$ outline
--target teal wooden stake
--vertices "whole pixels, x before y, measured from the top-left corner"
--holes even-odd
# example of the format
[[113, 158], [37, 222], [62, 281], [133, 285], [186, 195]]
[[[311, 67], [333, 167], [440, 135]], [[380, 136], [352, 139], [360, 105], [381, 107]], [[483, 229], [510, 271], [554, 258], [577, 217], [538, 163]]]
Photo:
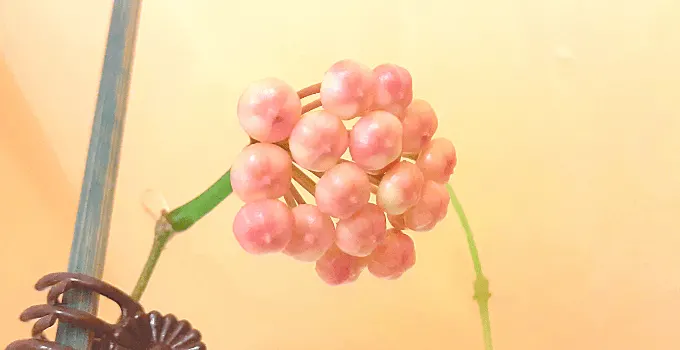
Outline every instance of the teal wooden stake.
[[[112, 13], [96, 108], [75, 226], [68, 268], [69, 272], [82, 273], [98, 278], [102, 277], [105, 259], [118, 167], [130, 82], [141, 4], [142, 0], [114, 0]], [[90, 348], [91, 334], [84, 330], [65, 323], [60, 323], [57, 332], [57, 342], [77, 350], [86, 350]], [[88, 312], [97, 315], [99, 296], [88, 292], [75, 290], [64, 294], [64, 300], [68, 307]]]

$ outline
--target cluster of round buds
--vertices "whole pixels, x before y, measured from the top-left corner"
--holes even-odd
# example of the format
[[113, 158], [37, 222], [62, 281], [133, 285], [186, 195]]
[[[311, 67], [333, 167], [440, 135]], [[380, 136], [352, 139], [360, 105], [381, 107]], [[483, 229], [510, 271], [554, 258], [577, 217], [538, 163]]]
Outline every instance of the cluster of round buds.
[[[413, 98], [411, 74], [405, 69], [393, 64], [383, 64], [372, 69], [352, 60], [343, 60], [332, 65], [321, 82], [298, 91], [279, 79], [271, 78], [252, 83], [239, 98], [237, 113], [240, 125], [252, 140], [237, 157], [231, 169], [231, 181], [234, 192], [245, 203], [234, 218], [233, 231], [239, 244], [248, 252], [254, 254], [283, 253], [301, 261], [315, 262], [317, 275], [327, 284], [337, 285], [355, 281], [364, 269], [379, 278], [396, 279], [415, 264], [415, 243], [404, 231], [427, 232], [446, 216], [449, 199], [445, 184], [453, 173], [457, 158], [453, 144], [445, 138], [432, 138], [438, 126], [437, 116], [428, 102]], [[319, 98], [303, 106], [302, 100], [317, 94]], [[301, 192], [307, 192], [315, 203], [308, 203]], [[344, 123], [356, 119], [350, 129]]]

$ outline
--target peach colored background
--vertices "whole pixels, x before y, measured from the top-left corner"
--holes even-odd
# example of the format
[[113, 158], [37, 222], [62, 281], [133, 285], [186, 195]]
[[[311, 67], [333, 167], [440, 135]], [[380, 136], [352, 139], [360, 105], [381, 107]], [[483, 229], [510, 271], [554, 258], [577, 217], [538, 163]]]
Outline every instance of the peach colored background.
[[[150, 247], [153, 222], [141, 210], [138, 197], [149, 187], [162, 190], [173, 207], [185, 202], [215, 180], [228, 166], [246, 140], [234, 117], [236, 99], [246, 83], [269, 75], [284, 78], [298, 88], [317, 81], [330, 63], [350, 56], [371, 65], [391, 61], [408, 67], [415, 78], [416, 94], [431, 101], [441, 117], [439, 134], [453, 139], [461, 156], [454, 182], [474, 228], [492, 290], [491, 313], [496, 349], [601, 349], [644, 350], [680, 348], [680, 223], [680, 68], [680, 3], [675, 0], [622, 1], [520, 0], [467, 1], [346, 0], [341, 3], [295, 0], [283, 1], [147, 0], [144, 4], [105, 278], [130, 291]], [[482, 349], [477, 306], [471, 301], [473, 273], [462, 230], [453, 214], [433, 232], [416, 236], [419, 264], [400, 281], [386, 282], [367, 277], [350, 286], [329, 289], [318, 281], [312, 267], [279, 256], [253, 257], [240, 250], [229, 231], [239, 203], [232, 197], [190, 231], [176, 238], [165, 252], [143, 304], [190, 319], [202, 332], [211, 349], [425, 349]], [[65, 269], [108, 26], [111, 1], [0, 0], [0, 221], [2, 225], [0, 248], [0, 346], [28, 334], [29, 326], [16, 320], [22, 309], [45, 298], [30, 287], [44, 273]], [[109, 320], [115, 318], [110, 304], [103, 304], [102, 315]]]

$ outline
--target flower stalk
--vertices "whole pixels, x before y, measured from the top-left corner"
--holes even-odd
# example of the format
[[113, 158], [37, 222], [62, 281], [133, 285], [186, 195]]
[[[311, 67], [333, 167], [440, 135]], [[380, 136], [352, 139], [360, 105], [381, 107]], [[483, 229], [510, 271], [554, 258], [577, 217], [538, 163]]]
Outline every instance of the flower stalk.
[[489, 282], [483, 273], [478, 251], [471, 228], [466, 215], [459, 200], [456, 195], [451, 185], [447, 183], [447, 187], [450, 197], [451, 203], [455, 210], [466, 235], [469, 250], [472, 260], [474, 270], [476, 275], [476, 279], [474, 283], [474, 294], [473, 299], [477, 301], [482, 324], [482, 328], [485, 350], [493, 350], [488, 303], [491, 296], [489, 289]]
[[144, 293], [162, 252], [167, 244], [174, 235], [179, 232], [185, 231], [210, 212], [233, 192], [230, 177], [230, 170], [229, 170], [206, 190], [192, 200], [168, 213], [163, 213], [156, 223], [154, 239], [150, 253], [134, 288], [131, 296], [134, 300], [139, 301]]
[[136, 301], [139, 301], [147, 287], [152, 274], [157, 264], [161, 254], [167, 244], [173, 236], [174, 231], [163, 215], [158, 221], [157, 220], [153, 244], [145, 265], [131, 294], [131, 298]]

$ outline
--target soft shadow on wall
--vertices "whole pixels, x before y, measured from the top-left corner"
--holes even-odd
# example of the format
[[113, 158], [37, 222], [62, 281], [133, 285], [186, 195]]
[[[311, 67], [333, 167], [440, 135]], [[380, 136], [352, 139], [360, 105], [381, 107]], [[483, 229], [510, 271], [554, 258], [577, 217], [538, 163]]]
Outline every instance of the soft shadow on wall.
[[20, 323], [18, 315], [28, 306], [44, 303], [46, 294], [32, 290], [34, 283], [44, 274], [66, 269], [77, 202], [76, 189], [66, 178], [56, 156], [12, 75], [0, 52], [0, 221], [2, 225], [0, 249], [0, 311], [0, 348], [14, 340], [29, 337], [31, 324]]

